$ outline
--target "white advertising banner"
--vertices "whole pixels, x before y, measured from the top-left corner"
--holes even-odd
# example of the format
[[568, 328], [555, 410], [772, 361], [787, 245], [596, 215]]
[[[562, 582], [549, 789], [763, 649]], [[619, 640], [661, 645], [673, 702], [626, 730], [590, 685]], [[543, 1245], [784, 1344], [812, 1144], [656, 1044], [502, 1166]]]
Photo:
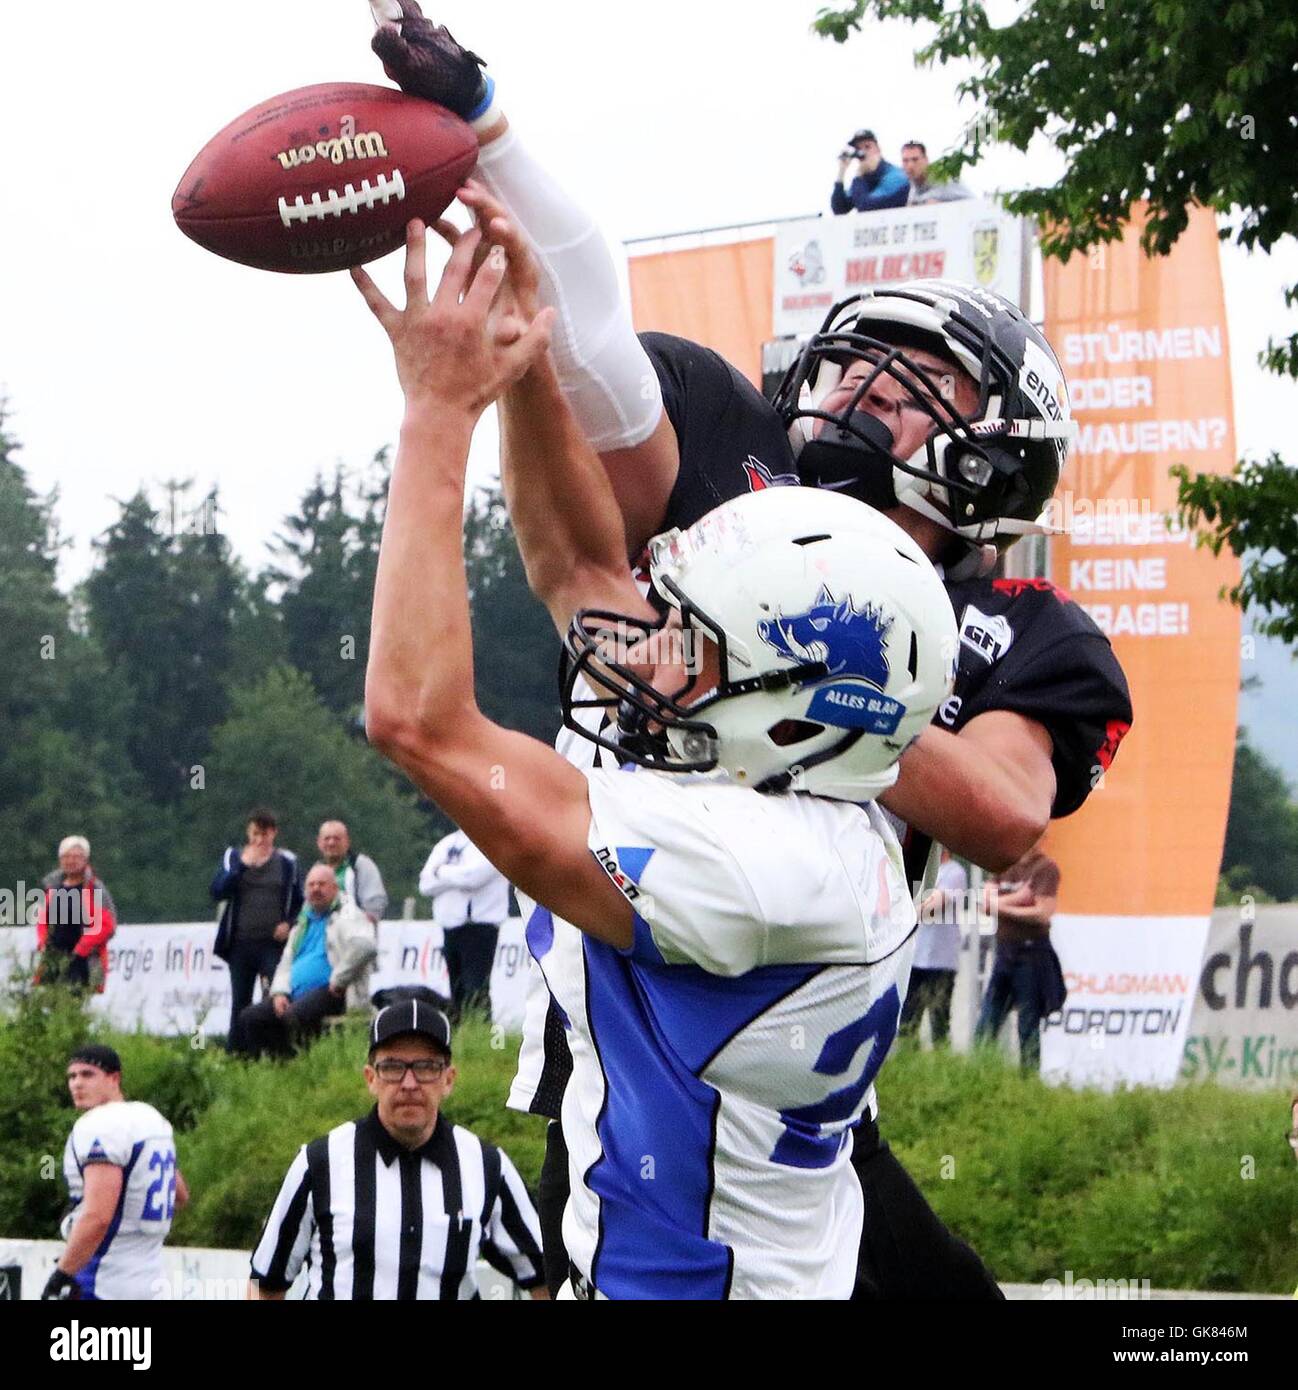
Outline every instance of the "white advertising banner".
[[[234, 1301], [250, 1298], [249, 1272], [251, 1252], [211, 1248], [163, 1246], [162, 1273], [152, 1289], [152, 1299], [167, 1301]], [[63, 1241], [0, 1238], [0, 1300], [38, 1300], [55, 1263], [66, 1247]], [[481, 1297], [493, 1301], [513, 1301], [523, 1297], [511, 1282], [481, 1260], [476, 1267]], [[287, 1299], [303, 1299], [308, 1278], [305, 1267], [287, 1293]]]
[[1020, 305], [1023, 293], [1023, 223], [984, 198], [953, 202], [797, 220], [777, 225], [775, 236], [773, 327], [776, 336], [818, 331], [829, 307], [843, 298], [865, 290], [922, 278], [958, 279], [980, 285]]
[[1042, 1035], [1042, 1073], [1047, 1079], [1110, 1089], [1120, 1084], [1170, 1085], [1177, 1079], [1191, 1018], [1208, 928], [1207, 917], [1060, 916], [1052, 922], [1051, 939], [1060, 957], [1068, 992], [1064, 1007], [1045, 1022]]
[[1291, 904], [1255, 906], [1247, 898], [1242, 906], [1214, 911], [1196, 993], [1181, 1071], [1183, 1078], [1258, 1089], [1298, 1084], [1298, 906]]
[[[106, 991], [93, 997], [92, 1008], [118, 1027], [165, 1035], [226, 1033], [230, 1004], [229, 979], [225, 964], [211, 953], [216, 927], [212, 922], [119, 927], [109, 944], [109, 967]], [[371, 991], [400, 984], [422, 984], [448, 995], [449, 985], [442, 944], [443, 930], [428, 921], [388, 921], [379, 925], [379, 956], [372, 979]], [[491, 981], [493, 1020], [512, 1032], [521, 1031], [529, 970], [535, 968], [525, 944], [522, 920], [512, 917], [501, 923]], [[28, 975], [35, 967], [35, 929], [25, 927], [0, 929], [0, 982], [16, 969]]]

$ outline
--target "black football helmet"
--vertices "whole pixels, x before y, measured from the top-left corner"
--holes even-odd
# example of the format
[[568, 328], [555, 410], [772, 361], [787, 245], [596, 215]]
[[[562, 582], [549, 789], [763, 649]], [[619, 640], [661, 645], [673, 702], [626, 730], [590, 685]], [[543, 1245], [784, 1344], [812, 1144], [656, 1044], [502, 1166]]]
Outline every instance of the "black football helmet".
[[[1075, 432], [1063, 370], [1047, 340], [1019, 309], [1001, 296], [970, 284], [922, 279], [861, 294], [836, 304], [784, 377], [773, 402], [790, 432], [803, 483], [845, 492], [883, 510], [902, 504], [941, 523], [975, 550], [988, 544], [1002, 551], [1024, 534], [1051, 533], [1040, 517], [1054, 491]], [[934, 422], [925, 444], [908, 459], [893, 454], [893, 435], [884, 422], [859, 406], [867, 391], [884, 373], [900, 384]], [[978, 407], [967, 416], [957, 409], [933, 374], [906, 356], [906, 348], [924, 348], [967, 372], [978, 387]], [[854, 360], [871, 367], [848, 401], [832, 414], [819, 408]]]

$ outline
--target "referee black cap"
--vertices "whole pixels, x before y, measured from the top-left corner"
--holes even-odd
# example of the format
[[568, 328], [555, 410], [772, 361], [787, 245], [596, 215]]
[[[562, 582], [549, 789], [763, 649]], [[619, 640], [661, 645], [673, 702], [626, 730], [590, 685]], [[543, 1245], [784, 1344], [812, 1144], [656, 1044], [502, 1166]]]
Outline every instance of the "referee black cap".
[[93, 1043], [84, 1045], [73, 1052], [69, 1059], [69, 1063], [80, 1062], [94, 1066], [109, 1075], [120, 1074], [122, 1070], [119, 1054], [112, 1048], [106, 1045]]
[[411, 999], [387, 1006], [379, 1011], [372, 1021], [370, 1032], [370, 1053], [383, 1044], [399, 1036], [414, 1035], [425, 1037], [450, 1056], [451, 1050], [451, 1028], [446, 1014], [429, 1003]]

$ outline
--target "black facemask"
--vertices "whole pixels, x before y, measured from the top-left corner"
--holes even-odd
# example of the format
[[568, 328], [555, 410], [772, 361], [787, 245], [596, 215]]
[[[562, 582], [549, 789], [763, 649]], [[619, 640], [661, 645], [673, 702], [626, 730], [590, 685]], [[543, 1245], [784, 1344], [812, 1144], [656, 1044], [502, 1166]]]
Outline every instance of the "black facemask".
[[842, 492], [883, 512], [898, 505], [893, 482], [893, 436], [887, 425], [874, 415], [858, 410], [849, 416], [850, 430], [843, 424], [825, 421], [818, 436], [804, 443], [796, 461], [802, 484]]

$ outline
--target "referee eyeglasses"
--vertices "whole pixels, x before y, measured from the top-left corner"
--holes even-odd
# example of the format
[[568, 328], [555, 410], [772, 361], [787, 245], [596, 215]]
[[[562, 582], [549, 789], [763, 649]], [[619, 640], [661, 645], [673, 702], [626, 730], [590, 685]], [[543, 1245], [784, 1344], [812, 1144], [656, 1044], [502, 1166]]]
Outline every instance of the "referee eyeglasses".
[[421, 1058], [409, 1060], [398, 1058], [385, 1058], [373, 1064], [377, 1076], [386, 1083], [399, 1084], [403, 1081], [407, 1070], [412, 1072], [417, 1082], [426, 1083], [434, 1081], [443, 1074], [449, 1064], [444, 1058]]

